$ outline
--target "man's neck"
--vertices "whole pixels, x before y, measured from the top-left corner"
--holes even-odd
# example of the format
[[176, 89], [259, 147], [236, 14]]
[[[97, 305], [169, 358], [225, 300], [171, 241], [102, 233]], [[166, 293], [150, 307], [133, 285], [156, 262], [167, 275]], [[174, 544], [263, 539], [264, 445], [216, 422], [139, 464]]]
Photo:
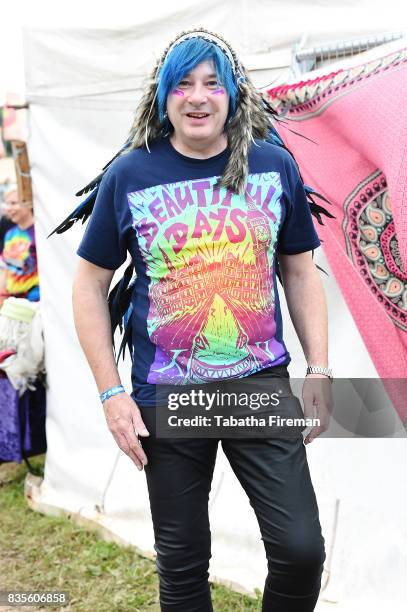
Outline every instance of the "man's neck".
[[227, 146], [227, 138], [225, 134], [222, 134], [216, 141], [210, 142], [188, 141], [190, 142], [183, 141], [174, 134], [170, 136], [171, 145], [180, 153], [188, 157], [199, 159], [207, 159], [217, 155], [225, 150]]

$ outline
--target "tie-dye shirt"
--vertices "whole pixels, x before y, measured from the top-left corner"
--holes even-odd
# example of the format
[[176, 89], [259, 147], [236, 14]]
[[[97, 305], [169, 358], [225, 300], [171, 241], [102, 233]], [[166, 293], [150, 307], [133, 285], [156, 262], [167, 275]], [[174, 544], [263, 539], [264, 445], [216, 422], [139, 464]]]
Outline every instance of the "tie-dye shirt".
[[229, 156], [228, 150], [206, 160], [187, 157], [177, 152], [166, 137], [153, 145], [150, 153], [144, 148], [133, 151], [117, 159], [109, 169], [101, 184], [94, 210], [78, 251], [81, 257], [103, 268], [116, 269], [124, 263], [129, 252], [134, 262], [137, 276], [132, 296], [133, 352], [133, 396], [140, 405], [154, 405], [154, 385], [203, 383], [244, 377], [269, 367], [288, 364], [290, 357], [283, 340], [281, 315], [276, 280], [276, 253], [293, 254], [315, 249], [320, 243], [314, 228], [304, 190], [294, 161], [283, 148], [260, 141], [249, 152], [249, 173], [245, 195], [238, 195], [216, 185]]
[[22, 230], [16, 225], [6, 232], [4, 240], [4, 246], [2, 254], [2, 260], [6, 275], [6, 292], [11, 296], [20, 297], [24, 297], [32, 301], [39, 301], [39, 282], [38, 275], [34, 225]]

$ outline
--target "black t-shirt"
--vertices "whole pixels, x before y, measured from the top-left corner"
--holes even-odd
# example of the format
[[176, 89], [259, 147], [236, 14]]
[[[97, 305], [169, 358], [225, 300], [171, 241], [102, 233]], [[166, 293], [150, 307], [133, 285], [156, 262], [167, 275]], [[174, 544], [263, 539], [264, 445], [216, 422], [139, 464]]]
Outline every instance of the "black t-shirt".
[[228, 149], [206, 160], [186, 157], [175, 150], [167, 137], [153, 144], [148, 152], [144, 147], [127, 153], [115, 160], [102, 180], [94, 209], [78, 251], [81, 257], [103, 268], [116, 269], [124, 263], [129, 252], [133, 260], [137, 276], [132, 296], [133, 352], [132, 382], [134, 399], [141, 405], [154, 405], [155, 384], [182, 384], [205, 383], [248, 376], [266, 368], [289, 363], [290, 357], [283, 340], [281, 315], [275, 273], [276, 253], [295, 254], [318, 248], [320, 242], [314, 228], [304, 189], [294, 161], [283, 148], [258, 140], [249, 153], [249, 173], [245, 196], [238, 195], [216, 185], [230, 154]]

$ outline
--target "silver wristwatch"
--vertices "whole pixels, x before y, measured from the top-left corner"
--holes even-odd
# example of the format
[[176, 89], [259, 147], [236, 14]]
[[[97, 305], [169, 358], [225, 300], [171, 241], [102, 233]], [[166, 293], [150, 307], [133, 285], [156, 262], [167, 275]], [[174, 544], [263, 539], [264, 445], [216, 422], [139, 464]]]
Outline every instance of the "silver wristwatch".
[[308, 366], [306, 371], [306, 375], [311, 374], [322, 374], [328, 377], [331, 381], [333, 380], [333, 376], [332, 369], [319, 366], [315, 366], [311, 365], [309, 366]]

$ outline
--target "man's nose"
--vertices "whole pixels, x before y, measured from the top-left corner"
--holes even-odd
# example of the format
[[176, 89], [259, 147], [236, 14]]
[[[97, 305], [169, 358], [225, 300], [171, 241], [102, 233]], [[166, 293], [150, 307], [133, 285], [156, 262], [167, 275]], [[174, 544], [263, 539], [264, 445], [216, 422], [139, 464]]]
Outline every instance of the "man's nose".
[[203, 84], [199, 83], [195, 83], [191, 89], [189, 93], [188, 100], [191, 104], [195, 105], [199, 105], [207, 101], [207, 92]]

